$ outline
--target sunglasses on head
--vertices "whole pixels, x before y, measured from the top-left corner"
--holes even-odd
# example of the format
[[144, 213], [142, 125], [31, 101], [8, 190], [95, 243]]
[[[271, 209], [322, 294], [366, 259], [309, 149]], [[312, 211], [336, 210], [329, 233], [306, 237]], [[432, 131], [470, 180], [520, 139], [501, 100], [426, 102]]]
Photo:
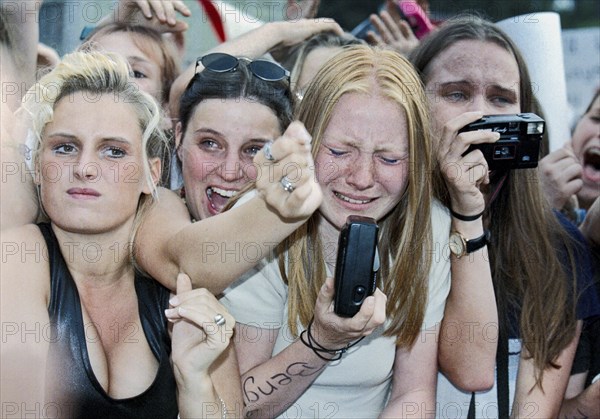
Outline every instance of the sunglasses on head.
[[239, 65], [241, 60], [248, 62], [247, 66], [254, 76], [262, 80], [272, 82], [283, 80], [289, 78], [290, 74], [288, 70], [277, 64], [271, 61], [261, 59], [251, 60], [244, 58], [240, 58], [224, 53], [212, 53], [203, 56], [197, 60], [195, 69], [197, 73], [199, 64], [201, 64], [207, 70], [218, 73], [223, 73], [235, 71]]

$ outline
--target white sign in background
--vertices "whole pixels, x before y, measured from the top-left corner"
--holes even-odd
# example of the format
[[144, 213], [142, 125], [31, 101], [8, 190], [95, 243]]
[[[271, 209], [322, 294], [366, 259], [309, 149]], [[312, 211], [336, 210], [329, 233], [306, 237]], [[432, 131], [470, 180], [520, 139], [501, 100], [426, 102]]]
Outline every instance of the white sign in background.
[[565, 73], [568, 101], [573, 111], [574, 123], [581, 116], [589, 104], [595, 92], [600, 86], [600, 27], [565, 30], [562, 31], [562, 38]]
[[540, 12], [509, 18], [497, 23], [515, 42], [523, 54], [532, 80], [535, 94], [542, 107], [548, 130], [551, 151], [561, 147], [569, 139], [573, 125], [585, 110], [595, 91], [600, 85], [600, 28], [590, 28], [562, 31], [559, 14], [552, 12]]

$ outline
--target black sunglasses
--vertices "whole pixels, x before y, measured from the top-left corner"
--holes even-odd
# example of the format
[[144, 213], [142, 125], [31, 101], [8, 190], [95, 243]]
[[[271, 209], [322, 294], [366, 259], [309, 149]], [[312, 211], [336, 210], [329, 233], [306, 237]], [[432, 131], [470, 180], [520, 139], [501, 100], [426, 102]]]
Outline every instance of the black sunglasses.
[[224, 53], [211, 53], [199, 58], [196, 62], [195, 72], [197, 72], [200, 63], [206, 69], [213, 72], [220, 73], [235, 71], [239, 65], [240, 60], [247, 61], [247, 66], [253, 75], [264, 81], [275, 82], [289, 78], [290, 72], [281, 66], [271, 61], [262, 59], [252, 60], [244, 58], [240, 58]]

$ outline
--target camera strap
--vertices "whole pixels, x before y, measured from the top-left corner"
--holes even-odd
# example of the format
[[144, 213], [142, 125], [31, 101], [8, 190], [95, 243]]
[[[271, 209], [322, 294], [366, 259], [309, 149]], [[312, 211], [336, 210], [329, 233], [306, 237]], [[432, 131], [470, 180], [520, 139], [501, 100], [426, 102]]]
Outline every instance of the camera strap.
[[473, 391], [471, 394], [471, 398], [468, 412], [467, 417], [467, 419], [474, 419], [476, 418], [475, 411], [475, 394]]
[[498, 418], [506, 418], [510, 417], [509, 406], [509, 384], [508, 355], [509, 357], [508, 346], [509, 341], [508, 336], [504, 331], [500, 330], [498, 339], [498, 347], [496, 359], [497, 371], [497, 391], [498, 413]]
[[509, 174], [509, 171], [507, 171], [503, 173], [498, 181], [496, 186], [491, 195], [489, 200], [487, 204], [488, 209], [489, 208], [493, 202], [494, 202], [503, 186]]

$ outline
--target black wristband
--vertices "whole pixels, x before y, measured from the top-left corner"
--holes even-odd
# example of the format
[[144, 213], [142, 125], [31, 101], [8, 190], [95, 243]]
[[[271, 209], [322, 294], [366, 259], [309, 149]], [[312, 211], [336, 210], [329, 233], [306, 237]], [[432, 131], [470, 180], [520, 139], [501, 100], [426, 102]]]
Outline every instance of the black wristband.
[[452, 216], [453, 217], [459, 220], [468, 222], [470, 221], [474, 221], [478, 219], [482, 216], [484, 212], [482, 211], [481, 213], [474, 215], [470, 215], [468, 216], [457, 213], [450, 208], [449, 209], [449, 210]]
[[[300, 335], [300, 339], [303, 344], [309, 348], [321, 359], [328, 362], [333, 361], [339, 360], [348, 349], [354, 346], [364, 339], [364, 336], [354, 342], [349, 344], [342, 348], [336, 349], [329, 349], [325, 348], [318, 343], [314, 338], [311, 333], [311, 327], [314, 320], [311, 320], [306, 330], [303, 331]], [[324, 354], [332, 356], [331, 359], [320, 354]]]

